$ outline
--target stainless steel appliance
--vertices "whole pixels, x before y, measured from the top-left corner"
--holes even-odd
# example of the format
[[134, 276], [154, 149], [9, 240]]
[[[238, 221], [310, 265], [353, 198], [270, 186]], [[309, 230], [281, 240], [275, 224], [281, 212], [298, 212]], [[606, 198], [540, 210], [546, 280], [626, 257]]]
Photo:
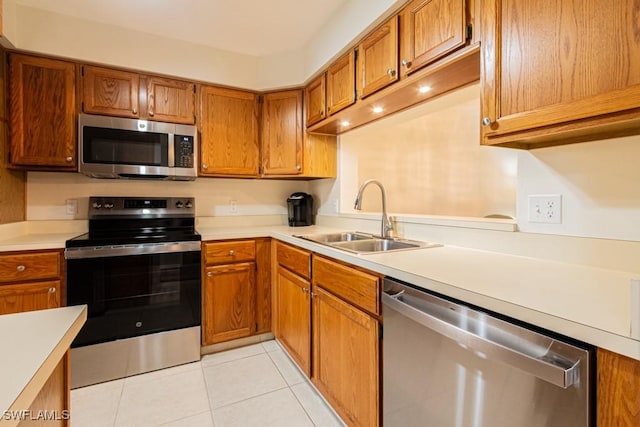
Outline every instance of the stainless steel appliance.
[[197, 131], [195, 126], [106, 116], [79, 114], [79, 171], [86, 175], [97, 178], [127, 178], [179, 180], [194, 180], [197, 176]]
[[193, 361], [200, 359], [201, 291], [201, 237], [195, 230], [195, 200], [190, 198], [91, 197], [89, 201], [89, 232], [67, 241], [65, 255], [67, 262], [67, 305], [88, 304], [88, 319], [71, 346], [71, 386], [74, 388]]
[[313, 225], [313, 196], [303, 192], [297, 192], [292, 194], [287, 198], [288, 212], [288, 222], [289, 226], [306, 226]]
[[388, 277], [384, 282], [383, 305], [384, 327], [383, 350], [383, 423], [385, 427], [435, 426], [530, 427], [578, 427], [595, 425], [593, 380], [595, 370], [592, 347], [520, 324], [425, 291]]

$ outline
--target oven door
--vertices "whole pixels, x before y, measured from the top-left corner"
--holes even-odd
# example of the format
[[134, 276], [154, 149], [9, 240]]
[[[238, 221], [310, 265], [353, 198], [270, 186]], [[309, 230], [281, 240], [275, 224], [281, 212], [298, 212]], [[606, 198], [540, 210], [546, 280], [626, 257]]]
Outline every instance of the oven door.
[[88, 304], [88, 320], [71, 346], [77, 347], [201, 325], [201, 273], [200, 242], [184, 242], [184, 243], [132, 245], [128, 246], [79, 248], [67, 249], [67, 305]]

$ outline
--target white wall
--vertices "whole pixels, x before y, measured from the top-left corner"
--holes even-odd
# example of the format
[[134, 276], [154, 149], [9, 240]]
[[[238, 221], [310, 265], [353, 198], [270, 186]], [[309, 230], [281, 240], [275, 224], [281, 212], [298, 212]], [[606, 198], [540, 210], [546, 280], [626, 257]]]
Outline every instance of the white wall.
[[[66, 173], [29, 172], [27, 176], [27, 220], [87, 219], [88, 196], [165, 196], [196, 197], [196, 215], [204, 217], [217, 216], [283, 215], [287, 213], [286, 206], [286, 198], [292, 193], [298, 191], [308, 191], [308, 183], [304, 181], [293, 181], [258, 179], [236, 179], [200, 178], [193, 182], [187, 182], [93, 179], [80, 174]], [[66, 199], [78, 199], [78, 213], [71, 215], [66, 213]], [[237, 212], [231, 212], [230, 200], [235, 200], [237, 204]]]

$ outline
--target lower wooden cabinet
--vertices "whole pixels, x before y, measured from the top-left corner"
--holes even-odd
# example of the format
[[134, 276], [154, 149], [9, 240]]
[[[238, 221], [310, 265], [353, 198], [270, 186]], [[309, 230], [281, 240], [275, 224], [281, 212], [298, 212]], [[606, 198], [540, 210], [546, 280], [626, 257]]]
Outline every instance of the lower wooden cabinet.
[[640, 426], [640, 361], [599, 348], [597, 352], [597, 427], [630, 426]]
[[70, 400], [69, 365], [69, 352], [67, 352], [55, 368], [29, 408], [32, 417], [47, 416], [56, 419], [26, 419], [19, 422], [18, 427], [62, 427], [70, 425]]
[[0, 315], [60, 307], [60, 302], [59, 298], [60, 292], [60, 281], [51, 281], [28, 283], [23, 283], [4, 285], [0, 285]]
[[244, 239], [237, 240], [203, 243], [202, 318], [202, 345], [209, 345], [271, 331], [270, 239]]

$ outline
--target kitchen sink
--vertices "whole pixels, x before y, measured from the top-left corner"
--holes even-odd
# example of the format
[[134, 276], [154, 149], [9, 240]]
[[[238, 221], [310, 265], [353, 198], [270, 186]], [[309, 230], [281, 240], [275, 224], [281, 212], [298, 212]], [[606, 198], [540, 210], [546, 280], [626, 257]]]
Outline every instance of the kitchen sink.
[[294, 236], [333, 247], [339, 249], [359, 254], [375, 253], [395, 251], [425, 248], [441, 246], [437, 244], [398, 238], [389, 239], [362, 232], [344, 232], [340, 233], [332, 233]]

